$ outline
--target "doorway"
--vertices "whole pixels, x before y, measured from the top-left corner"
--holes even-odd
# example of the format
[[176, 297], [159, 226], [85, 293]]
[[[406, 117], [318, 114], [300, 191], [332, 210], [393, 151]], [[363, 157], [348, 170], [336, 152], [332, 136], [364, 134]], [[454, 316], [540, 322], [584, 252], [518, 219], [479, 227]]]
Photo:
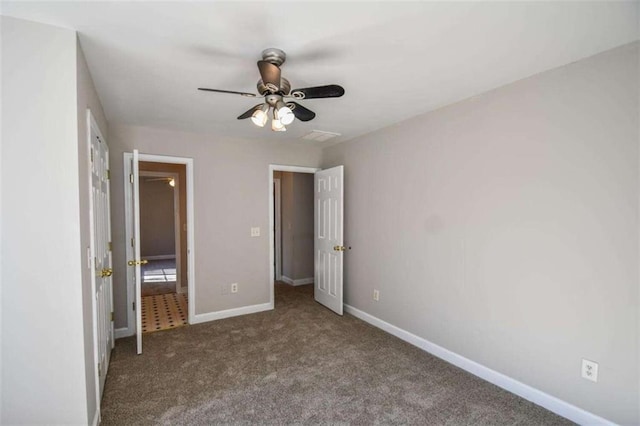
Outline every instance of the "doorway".
[[147, 333], [179, 327], [187, 324], [188, 300], [188, 289], [181, 284], [186, 281], [186, 271], [182, 266], [186, 257], [186, 170], [185, 164], [176, 164], [139, 161], [140, 237], [141, 258], [147, 261], [141, 265], [141, 286], [142, 332]]
[[273, 171], [274, 189], [274, 250], [275, 254], [274, 265], [275, 272], [274, 277], [276, 284], [286, 284], [292, 286], [308, 285], [314, 283], [314, 174], [308, 173], [281, 171]]
[[[274, 176], [274, 172], [287, 172], [309, 174], [313, 176], [312, 208], [313, 222], [312, 236], [313, 244], [313, 277], [299, 279], [300, 286], [307, 281], [314, 282], [313, 294], [316, 301], [339, 315], [343, 315], [343, 302], [344, 298], [343, 287], [344, 278], [343, 273], [344, 256], [346, 248], [344, 244], [344, 166], [340, 165], [323, 170], [309, 167], [273, 165], [268, 167], [269, 231], [269, 267], [270, 301], [271, 309], [275, 308], [275, 287], [278, 262], [282, 262], [280, 278], [286, 277], [283, 259], [284, 255], [276, 253], [282, 245], [282, 241], [278, 245], [277, 236], [281, 239], [284, 228], [290, 226], [282, 221], [282, 213], [276, 214], [277, 207], [282, 212], [282, 174]], [[280, 202], [276, 203], [275, 198], [280, 195]], [[276, 232], [276, 225], [280, 228], [281, 232]], [[296, 285], [296, 280], [292, 279], [292, 284]], [[277, 261], [278, 256], [282, 259]]]
[[[270, 274], [270, 300], [273, 307], [275, 303], [275, 287], [285, 285], [290, 286], [312, 284], [314, 280], [314, 199], [313, 187], [314, 174], [321, 169], [307, 167], [276, 165], [269, 165], [269, 174]], [[296, 230], [293, 207], [296, 202], [293, 197], [294, 179], [297, 175], [298, 190], [301, 194], [298, 199], [302, 207], [299, 213], [304, 211], [311, 214], [298, 222], [297, 239], [301, 246], [306, 246], [305, 254], [298, 253], [300, 264], [307, 263], [297, 268], [297, 274], [294, 266], [294, 252], [295, 245], [293, 239]], [[307, 191], [301, 190], [306, 184]]]
[[193, 205], [193, 160], [189, 158], [142, 154], [136, 151], [124, 154], [126, 228], [128, 297], [130, 309], [128, 317], [129, 331], [137, 336], [137, 352], [142, 354], [142, 334], [174, 328], [193, 322], [195, 314], [194, 303], [195, 299]]

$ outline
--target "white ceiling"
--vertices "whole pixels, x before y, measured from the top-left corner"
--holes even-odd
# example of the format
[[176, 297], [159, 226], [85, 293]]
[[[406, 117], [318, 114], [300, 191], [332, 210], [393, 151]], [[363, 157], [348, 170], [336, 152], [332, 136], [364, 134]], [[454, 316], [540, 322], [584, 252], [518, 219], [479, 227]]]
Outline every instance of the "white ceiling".
[[[314, 129], [342, 133], [330, 143], [343, 141], [546, 70], [551, 69], [638, 39], [638, 2], [434, 2], [430, 3], [368, 2], [227, 3], [143, 2], [116, 3], [2, 2], [2, 14], [76, 29], [108, 121], [253, 139], [297, 139]], [[282, 72], [294, 88], [335, 83], [345, 87], [346, 95], [338, 99], [305, 100], [300, 102], [317, 113], [316, 119], [308, 123], [294, 122], [286, 133], [276, 133], [235, 118], [258, 102], [254, 99], [231, 95], [197, 92], [199, 86], [253, 92], [259, 76], [256, 64], [264, 47], [282, 48], [289, 55]], [[300, 139], [300, 143], [321, 144]]]

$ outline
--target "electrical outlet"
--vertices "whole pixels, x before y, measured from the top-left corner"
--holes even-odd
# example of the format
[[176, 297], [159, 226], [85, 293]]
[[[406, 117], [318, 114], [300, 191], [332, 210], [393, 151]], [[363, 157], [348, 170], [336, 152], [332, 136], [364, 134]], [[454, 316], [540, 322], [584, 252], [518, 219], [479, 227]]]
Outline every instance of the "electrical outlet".
[[230, 287], [231, 289], [231, 293], [237, 293], [238, 291], [238, 283], [232, 283]]
[[251, 237], [259, 237], [260, 235], [260, 228], [258, 227], [252, 227], [251, 230]]
[[373, 300], [375, 301], [379, 301], [379, 297], [380, 295], [379, 290], [375, 290], [374, 288], [373, 293]]
[[598, 363], [586, 359], [582, 359], [582, 365], [581, 374], [582, 378], [595, 382], [597, 382], [598, 378]]

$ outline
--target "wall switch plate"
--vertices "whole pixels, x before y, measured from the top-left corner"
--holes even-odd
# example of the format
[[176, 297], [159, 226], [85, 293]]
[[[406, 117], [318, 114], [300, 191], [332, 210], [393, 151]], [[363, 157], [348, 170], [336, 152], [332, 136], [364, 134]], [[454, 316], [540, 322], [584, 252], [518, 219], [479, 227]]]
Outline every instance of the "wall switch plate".
[[238, 291], [238, 283], [232, 283], [230, 287], [231, 291], [231, 293], [237, 293]]
[[259, 237], [260, 235], [260, 228], [258, 227], [252, 227], [251, 230], [251, 237]]
[[598, 363], [586, 359], [582, 359], [582, 365], [581, 374], [582, 378], [595, 382], [597, 382], [598, 378]]
[[374, 289], [373, 292], [373, 300], [375, 301], [379, 301], [379, 295], [380, 297], [379, 290]]

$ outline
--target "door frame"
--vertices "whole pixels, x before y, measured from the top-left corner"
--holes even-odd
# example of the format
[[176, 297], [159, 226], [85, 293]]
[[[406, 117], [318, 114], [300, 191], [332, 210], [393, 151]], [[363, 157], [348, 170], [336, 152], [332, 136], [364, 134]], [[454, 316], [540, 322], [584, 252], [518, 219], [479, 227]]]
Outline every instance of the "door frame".
[[[174, 246], [176, 265], [176, 293], [182, 293], [183, 289], [181, 280], [182, 266], [180, 237], [181, 229], [180, 204], [179, 174], [174, 172], [146, 171], [139, 171], [139, 177], [162, 177], [173, 178], [175, 182], [175, 186], [173, 188], [173, 203], [174, 207], [173, 211], [174, 225], [174, 236], [175, 242]], [[154, 257], [147, 257], [147, 259], [151, 259]]]
[[274, 214], [274, 184], [273, 171], [279, 171], [301, 173], [307, 173], [314, 174], [318, 171], [323, 170], [320, 168], [299, 166], [270, 164], [268, 167], [268, 191], [269, 213], [269, 267], [270, 305], [272, 310], [275, 306], [274, 285], [274, 255]]
[[[96, 397], [96, 412], [95, 419], [100, 420], [101, 416], [101, 405], [100, 380], [98, 368], [99, 361], [98, 322], [98, 313], [96, 297], [95, 298], [96, 288], [95, 261], [96, 244], [94, 216], [92, 167], [91, 153], [93, 148], [91, 135], [93, 131], [105, 144], [107, 143], [90, 109], [86, 108], [86, 114], [87, 146], [87, 161], [88, 171], [87, 173], [89, 197], [89, 244], [87, 265], [90, 270], [90, 274], [92, 307], [92, 321], [94, 361], [93, 365]], [[110, 326], [111, 340], [111, 349], [113, 349], [115, 342], [115, 334], [113, 318], [111, 318]], [[111, 306], [113, 312], [113, 280], [109, 286]], [[108, 231], [111, 239], [111, 213], [109, 204], [108, 221]], [[113, 269], [113, 254], [110, 250], [109, 258]], [[110, 193], [110, 185], [108, 180], [108, 190]]]
[[[195, 248], [194, 239], [195, 235], [194, 224], [194, 162], [192, 158], [139, 153], [139, 161], [176, 164], [184, 164], [186, 169], [187, 210], [186, 214], [187, 232], [187, 291], [189, 295], [188, 312], [188, 324], [195, 324], [195, 302], [196, 298], [195, 285], [196, 281], [195, 274]], [[127, 336], [135, 335], [135, 314], [133, 310], [133, 302], [135, 298], [135, 286], [126, 268], [127, 273]], [[125, 212], [131, 211], [132, 207], [131, 203], [132, 191], [129, 178], [131, 171], [131, 160], [134, 155], [130, 152], [124, 152], [124, 184]], [[133, 231], [130, 223], [126, 219], [125, 242], [125, 261], [124, 265], [127, 269], [126, 259], [132, 259], [130, 239]]]

